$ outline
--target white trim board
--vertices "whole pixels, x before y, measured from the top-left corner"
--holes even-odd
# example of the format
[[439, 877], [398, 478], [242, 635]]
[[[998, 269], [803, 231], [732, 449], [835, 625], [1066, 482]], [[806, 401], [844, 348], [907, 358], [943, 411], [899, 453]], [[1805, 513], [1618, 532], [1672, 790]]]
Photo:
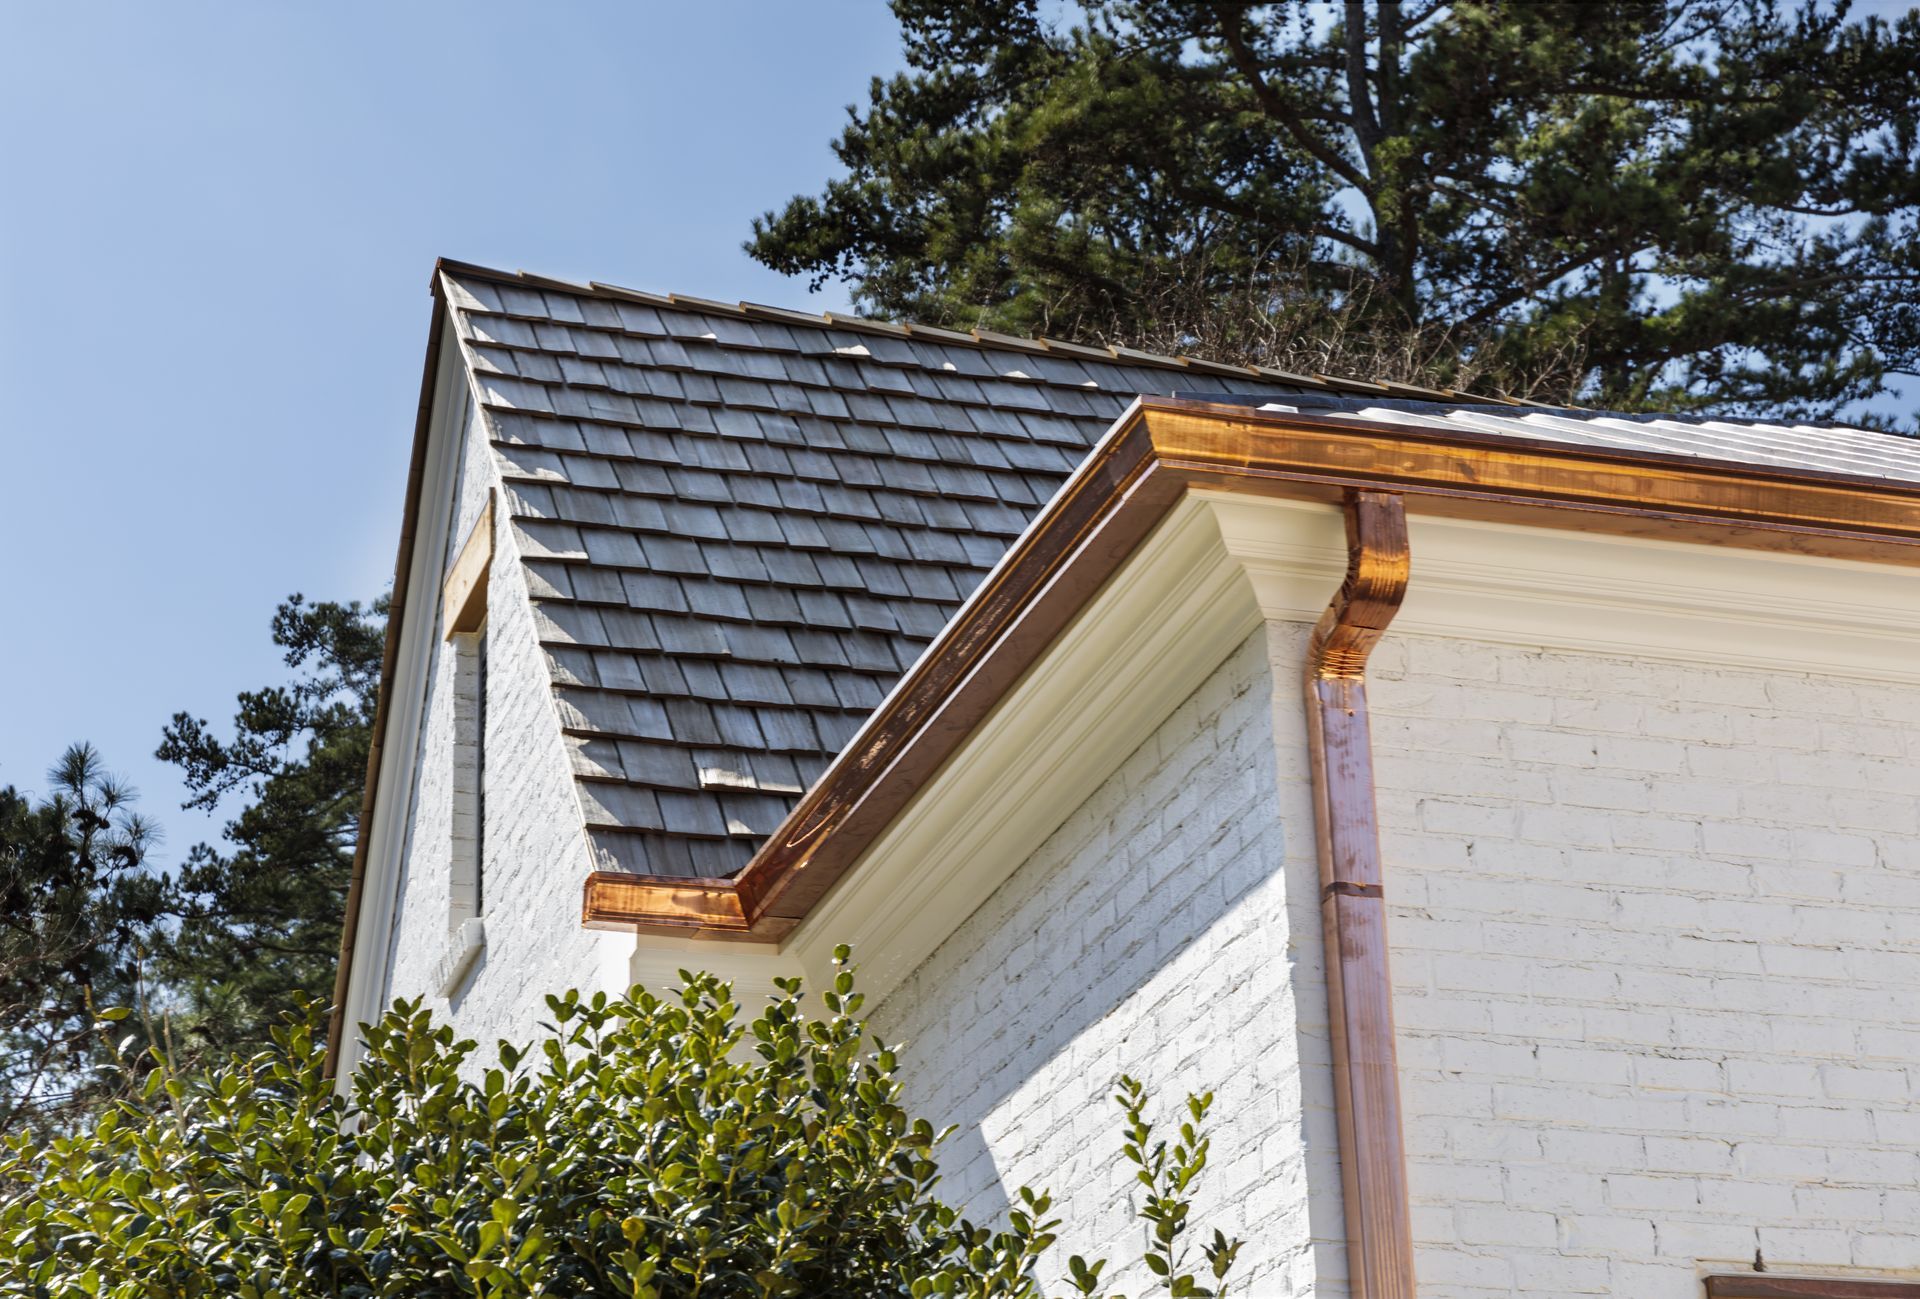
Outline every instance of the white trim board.
[[[1405, 602], [1389, 635], [1423, 635], [1726, 666], [1909, 682], [1920, 679], [1920, 572], [1910, 567], [1429, 516], [1409, 515], [1411, 574]], [[1316, 618], [1345, 564], [1344, 539], [1331, 506], [1207, 492], [1227, 549], [1244, 565], [1268, 618]]]
[[390, 612], [403, 620], [388, 703], [389, 713], [370, 826], [361, 905], [345, 998], [341, 1044], [335, 1078], [349, 1080], [362, 1052], [357, 1026], [379, 1018], [388, 1000], [395, 923], [414, 779], [417, 773], [426, 689], [437, 647], [441, 582], [455, 503], [454, 478], [474, 405], [453, 319], [442, 322], [443, 341], [435, 377], [420, 500], [408, 579], [408, 609]]

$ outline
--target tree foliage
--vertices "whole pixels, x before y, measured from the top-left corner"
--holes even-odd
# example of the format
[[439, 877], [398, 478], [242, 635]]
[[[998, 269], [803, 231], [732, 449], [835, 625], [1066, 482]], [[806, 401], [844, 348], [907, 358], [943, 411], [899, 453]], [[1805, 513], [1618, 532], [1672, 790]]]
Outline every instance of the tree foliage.
[[1642, 0], [1605, 4], [1546, 2], [1194, 4], [1186, 0], [1085, 0], [1070, 23], [1041, 0], [894, 0], [909, 71], [874, 83], [834, 147], [846, 174], [756, 221], [748, 251], [780, 271], [848, 279], [862, 308], [930, 323], [1045, 332], [1263, 363], [1348, 362], [1386, 375], [1575, 395], [1609, 407], [1824, 412], [1884, 392], [1888, 375], [1920, 371], [1920, 14], [1859, 20], [1829, 0]]
[[[1049, 1197], [1023, 1190], [1005, 1231], [978, 1228], [936, 1198], [939, 1133], [905, 1109], [893, 1051], [868, 1039], [845, 953], [821, 1014], [809, 1014], [794, 980], [746, 1026], [726, 984], [688, 973], [677, 996], [552, 997], [553, 1032], [534, 1056], [501, 1042], [489, 1067], [415, 1003], [401, 1003], [366, 1033], [367, 1051], [344, 1100], [322, 1073], [317, 1013], [278, 1031], [274, 1049], [205, 1076], [157, 1067], [147, 1082], [151, 1105], [118, 1105], [89, 1133], [40, 1148], [22, 1139], [0, 1159], [0, 1293], [40, 1297], [373, 1296], [631, 1296], [635, 1299], [769, 1299], [773, 1296], [921, 1299], [930, 1295], [1039, 1299], [1033, 1264], [1054, 1240]], [[1218, 1237], [1199, 1251], [1203, 1272], [1187, 1271], [1188, 1193], [1206, 1162], [1206, 1097], [1193, 1097], [1174, 1148], [1155, 1138], [1140, 1085], [1121, 1080], [1125, 1150], [1145, 1187], [1146, 1267], [1164, 1294], [1221, 1296], [1239, 1244]], [[1100, 1295], [1103, 1264], [1072, 1259], [1069, 1291]]]
[[175, 924], [158, 969], [185, 1038], [217, 1051], [258, 1049], [297, 993], [325, 996], [332, 986], [367, 766], [383, 651], [386, 604], [309, 602], [296, 594], [280, 605], [271, 633], [294, 677], [289, 683], [239, 694], [230, 739], [221, 739], [203, 719], [179, 712], [167, 727], [156, 757], [178, 765], [193, 796], [186, 806], [214, 810], [237, 798], [242, 804], [224, 828], [224, 845], [196, 844], [174, 874], [168, 897]]
[[123, 1078], [99, 1071], [108, 1058], [95, 1009], [133, 1000], [142, 944], [164, 908], [161, 883], [141, 867], [155, 830], [131, 809], [135, 791], [106, 772], [101, 756], [88, 744], [71, 746], [49, 773], [51, 793], [37, 803], [11, 786], [0, 790], [0, 1132], [26, 1127], [42, 1132], [101, 1102], [121, 1086]]
[[157, 870], [146, 860], [156, 829], [133, 812], [134, 791], [110, 775], [91, 745], [74, 745], [49, 774], [52, 793], [38, 804], [11, 787], [0, 791], [0, 1132], [24, 1126], [42, 1133], [71, 1127], [125, 1089], [92, 1014], [94, 1006], [141, 1004], [186, 1061], [260, 1049], [297, 994], [322, 995], [332, 987], [382, 658], [385, 605], [308, 603], [295, 594], [276, 611], [272, 634], [294, 676], [288, 684], [240, 694], [230, 741], [184, 712], [167, 727], [157, 756], [180, 765], [193, 796], [187, 806], [213, 810], [237, 800], [222, 848], [198, 843], [172, 871]]

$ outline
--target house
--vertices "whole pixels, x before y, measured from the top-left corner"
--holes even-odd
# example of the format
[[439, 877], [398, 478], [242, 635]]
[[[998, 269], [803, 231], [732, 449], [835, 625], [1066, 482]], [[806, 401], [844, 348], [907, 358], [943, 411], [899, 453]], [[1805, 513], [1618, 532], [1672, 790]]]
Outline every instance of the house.
[[441, 263], [407, 499], [381, 705], [335, 1013], [351, 1026], [398, 996], [427, 996], [467, 1035], [529, 1037], [550, 990], [670, 984], [682, 965], [724, 973], [749, 997], [787, 973], [818, 981], [835, 943], [854, 943], [879, 1034], [899, 1041], [920, 1111], [958, 1126], [944, 1162], [947, 1194], [988, 1215], [1022, 1183], [1054, 1189], [1074, 1252], [1133, 1255], [1109, 1086], [1131, 1072], [1171, 1104], [1187, 1089], [1217, 1092], [1214, 1154], [1195, 1218], [1245, 1237], [1243, 1295], [1420, 1296], [1914, 1296], [1920, 1282], [1920, 443], [1860, 429], [1610, 416], [1065, 345], [666, 297]]

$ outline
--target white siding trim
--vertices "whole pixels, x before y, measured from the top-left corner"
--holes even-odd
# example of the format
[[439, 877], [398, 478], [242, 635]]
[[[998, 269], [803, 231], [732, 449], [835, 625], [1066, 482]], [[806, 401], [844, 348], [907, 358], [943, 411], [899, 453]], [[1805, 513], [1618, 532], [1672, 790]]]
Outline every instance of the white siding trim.
[[387, 1000], [398, 895], [427, 685], [440, 643], [438, 609], [442, 575], [454, 506], [454, 480], [473, 405], [453, 321], [447, 320], [435, 384], [419, 519], [409, 574], [409, 609], [389, 612], [403, 621], [389, 703], [388, 733], [376, 788], [360, 911], [346, 995], [342, 1042], [335, 1077], [350, 1080], [361, 1053], [358, 1025], [379, 1018]]
[[[854, 942], [875, 1001], [933, 951], [1260, 619], [1295, 622], [1317, 619], [1345, 572], [1345, 543], [1340, 511], [1326, 504], [1196, 490], [1175, 510], [781, 949], [817, 983], [835, 943]], [[1908, 567], [1412, 515], [1412, 583], [1394, 633], [1897, 681], [1920, 681], [1920, 575]]]

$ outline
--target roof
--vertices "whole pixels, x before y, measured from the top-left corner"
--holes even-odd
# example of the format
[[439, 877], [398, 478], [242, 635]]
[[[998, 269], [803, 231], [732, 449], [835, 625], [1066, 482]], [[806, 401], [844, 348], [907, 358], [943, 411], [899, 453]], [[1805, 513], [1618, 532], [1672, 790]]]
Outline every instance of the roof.
[[[860, 845], [991, 704], [1128, 545], [1062, 557], [1077, 517], [1110, 535], [1147, 526], [1163, 506], [1111, 479], [1116, 449], [1160, 419], [1177, 427], [1128, 473], [1172, 447], [1158, 490], [1219, 480], [1244, 489], [1320, 493], [1369, 484], [1497, 509], [1511, 501], [1570, 506], [1594, 527], [1611, 515], [1634, 527], [1733, 526], [1745, 545], [1771, 535], [1813, 553], [1860, 544], [1920, 548], [1917, 445], [1857, 429], [1612, 416], [1361, 381], [1242, 368], [1127, 351], [891, 324], [560, 281], [441, 261], [420, 397], [381, 681], [329, 1035], [328, 1071], [339, 1061], [419, 517], [438, 364], [451, 331], [481, 399], [543, 635], [598, 872], [587, 884], [585, 919], [751, 936], [783, 932], [857, 857]], [[599, 879], [623, 879], [635, 907], [595, 906]], [[1203, 428], [1237, 406], [1268, 430]], [[1560, 443], [1576, 472], [1521, 450]], [[993, 587], [958, 608], [1004, 550]], [[1189, 401], [1130, 401], [1133, 394], [1171, 392]], [[1297, 454], [1308, 445], [1335, 458], [1311, 466]], [[1510, 476], [1495, 484], [1478, 475], [1505, 460]], [[783, 817], [791, 832], [761, 842]]]
[[505, 482], [505, 507], [523, 560], [597, 869], [686, 877], [728, 875], [742, 866], [1135, 395], [1182, 390], [1298, 398], [1315, 391], [1383, 389], [1132, 354], [714, 303], [444, 265], [442, 287]]
[[727, 877], [744, 866], [1070, 473], [1137, 395], [1170, 395], [1343, 417], [1920, 481], [1920, 445], [1865, 431], [1538, 411], [1417, 389], [1223, 366], [1132, 352], [709, 302], [442, 263], [440, 282], [504, 480], [506, 513], [522, 554], [597, 870], [675, 877]]

